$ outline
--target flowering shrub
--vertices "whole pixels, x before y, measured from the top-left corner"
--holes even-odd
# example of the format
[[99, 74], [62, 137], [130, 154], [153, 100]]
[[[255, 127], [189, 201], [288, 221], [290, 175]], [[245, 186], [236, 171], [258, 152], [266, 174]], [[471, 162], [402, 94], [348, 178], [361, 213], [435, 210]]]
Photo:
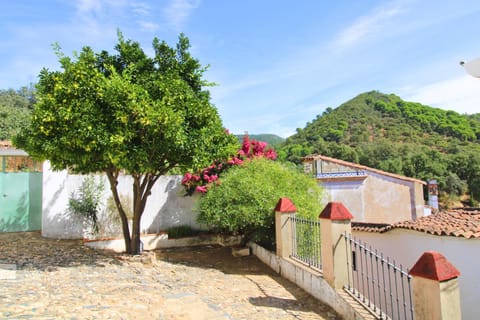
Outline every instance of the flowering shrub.
[[220, 184], [219, 176], [231, 167], [240, 165], [244, 162], [256, 158], [264, 158], [276, 161], [277, 155], [274, 149], [268, 146], [266, 142], [254, 140], [255, 139], [250, 140], [248, 135], [245, 135], [243, 141], [241, 149], [238, 151], [236, 156], [224, 161], [217, 161], [208, 167], [195, 174], [188, 172], [184, 175], [181, 183], [185, 188], [187, 194], [190, 195], [195, 192], [206, 193], [211, 185], [216, 184]]
[[289, 197], [295, 205], [299, 216], [311, 218], [316, 218], [323, 207], [324, 192], [315, 179], [300, 172], [295, 167], [275, 161], [269, 161], [264, 157], [248, 160], [241, 166], [234, 166], [222, 176], [222, 185], [212, 184], [208, 192], [201, 197], [198, 208], [199, 213], [198, 218], [199, 222], [208, 226], [212, 230], [226, 233], [243, 234], [245, 241], [250, 240], [262, 242], [272, 248], [274, 240], [274, 209], [280, 197]]

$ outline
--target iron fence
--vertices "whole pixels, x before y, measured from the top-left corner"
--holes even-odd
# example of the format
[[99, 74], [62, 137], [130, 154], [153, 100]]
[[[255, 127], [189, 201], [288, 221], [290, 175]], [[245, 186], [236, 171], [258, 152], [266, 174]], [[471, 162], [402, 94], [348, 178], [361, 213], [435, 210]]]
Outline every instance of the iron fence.
[[365, 243], [352, 237], [351, 235], [344, 234], [344, 238], [350, 246], [347, 245], [347, 267], [353, 271], [349, 274], [348, 285], [344, 288], [359, 301], [381, 319], [414, 319], [414, 315], [411, 292], [411, 276], [403, 269], [402, 265], [396, 265], [395, 261], [374, 250]]
[[321, 251], [320, 228], [320, 221], [308, 219], [294, 216], [296, 217], [291, 217], [292, 235], [292, 252], [291, 257], [315, 269], [321, 270]]

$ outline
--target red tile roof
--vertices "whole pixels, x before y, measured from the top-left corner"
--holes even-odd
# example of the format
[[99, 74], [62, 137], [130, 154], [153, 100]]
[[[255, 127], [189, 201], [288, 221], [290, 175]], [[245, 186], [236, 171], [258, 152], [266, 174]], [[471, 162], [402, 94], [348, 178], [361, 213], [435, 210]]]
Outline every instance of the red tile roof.
[[386, 176], [406, 181], [419, 183], [424, 185], [428, 184], [426, 182], [421, 180], [400, 175], [376, 169], [362, 165], [333, 158], [316, 154], [307, 156], [302, 159], [305, 160], [316, 160], [318, 159], [338, 164], [344, 166], [367, 171]]
[[351, 227], [352, 225], [352, 230], [358, 231], [369, 232], [383, 233], [388, 231], [392, 229], [394, 227], [390, 224], [373, 223], [361, 222], [353, 222], [352, 220]]
[[414, 221], [408, 221], [396, 223], [393, 227], [415, 230], [436, 235], [443, 235], [470, 238], [480, 238], [480, 209], [458, 209], [437, 213], [429, 216], [419, 218]]
[[440, 212], [424, 217], [419, 218], [413, 221], [409, 221], [399, 222], [392, 225], [384, 224], [358, 223], [352, 223], [352, 230], [368, 232], [377, 232], [382, 233], [397, 228], [408, 229], [440, 236], [449, 236], [480, 239], [480, 208], [473, 208], [471, 209], [458, 209]]

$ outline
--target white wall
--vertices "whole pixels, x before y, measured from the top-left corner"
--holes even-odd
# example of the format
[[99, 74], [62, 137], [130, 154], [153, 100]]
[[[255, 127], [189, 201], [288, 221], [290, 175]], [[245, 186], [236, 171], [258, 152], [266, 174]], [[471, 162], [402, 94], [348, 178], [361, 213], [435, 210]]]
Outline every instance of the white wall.
[[[46, 237], [65, 239], [76, 239], [85, 237], [85, 224], [81, 218], [68, 213], [68, 202], [72, 192], [77, 191], [85, 177], [80, 175], [70, 175], [65, 171], [52, 171], [49, 162], [45, 161], [43, 171], [43, 194], [42, 203], [43, 207], [42, 220], [42, 235]], [[141, 232], [148, 233], [157, 233], [173, 226], [188, 225], [194, 228], [206, 228], [196, 223], [197, 214], [193, 209], [199, 196], [185, 197], [181, 183], [182, 176], [162, 176], [155, 184], [148, 199], [141, 223]], [[119, 180], [118, 188], [120, 195], [129, 195], [132, 199], [132, 179], [128, 176], [121, 176]], [[105, 188], [103, 195], [102, 214], [105, 219], [107, 199], [111, 196], [110, 187], [107, 178], [103, 176]]]
[[366, 221], [365, 212], [364, 194], [365, 186], [365, 179], [361, 180], [351, 181], [320, 181], [320, 185], [327, 191], [329, 195], [330, 201], [340, 202], [355, 216], [354, 221]]
[[437, 251], [444, 255], [460, 272], [459, 280], [462, 315], [462, 319], [480, 319], [480, 278], [479, 274], [480, 258], [480, 239], [467, 239], [458, 237], [444, 236], [437, 236], [412, 230], [402, 229], [394, 229], [384, 233], [353, 232], [353, 236], [358, 239], [364, 241], [369, 245], [395, 260], [396, 264], [401, 264], [406, 268], [411, 269], [415, 263], [425, 251]]

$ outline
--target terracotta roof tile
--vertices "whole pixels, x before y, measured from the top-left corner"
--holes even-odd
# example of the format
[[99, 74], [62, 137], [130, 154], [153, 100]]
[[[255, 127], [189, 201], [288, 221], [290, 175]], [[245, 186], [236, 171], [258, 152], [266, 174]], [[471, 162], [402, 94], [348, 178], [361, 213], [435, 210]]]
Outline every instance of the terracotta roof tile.
[[469, 239], [480, 239], [480, 208], [472, 208], [470, 209], [457, 209], [439, 212], [428, 216], [419, 218], [415, 220], [400, 222], [393, 224], [363, 223], [364, 222], [352, 222], [352, 230], [357, 231], [382, 233], [397, 228], [413, 230], [440, 236], [444, 236], [463, 237]]
[[392, 225], [388, 224], [373, 223], [357, 222], [351, 222], [352, 230], [358, 231], [369, 232], [383, 233], [387, 231], [392, 229]]
[[458, 209], [440, 212], [424, 217], [419, 218], [414, 221], [407, 221], [396, 223], [391, 227], [396, 228], [401, 228], [414, 230], [428, 233], [436, 235], [442, 235], [460, 237], [464, 237], [468, 239], [473, 238], [480, 239], [480, 210], [474, 208], [472, 209]]

